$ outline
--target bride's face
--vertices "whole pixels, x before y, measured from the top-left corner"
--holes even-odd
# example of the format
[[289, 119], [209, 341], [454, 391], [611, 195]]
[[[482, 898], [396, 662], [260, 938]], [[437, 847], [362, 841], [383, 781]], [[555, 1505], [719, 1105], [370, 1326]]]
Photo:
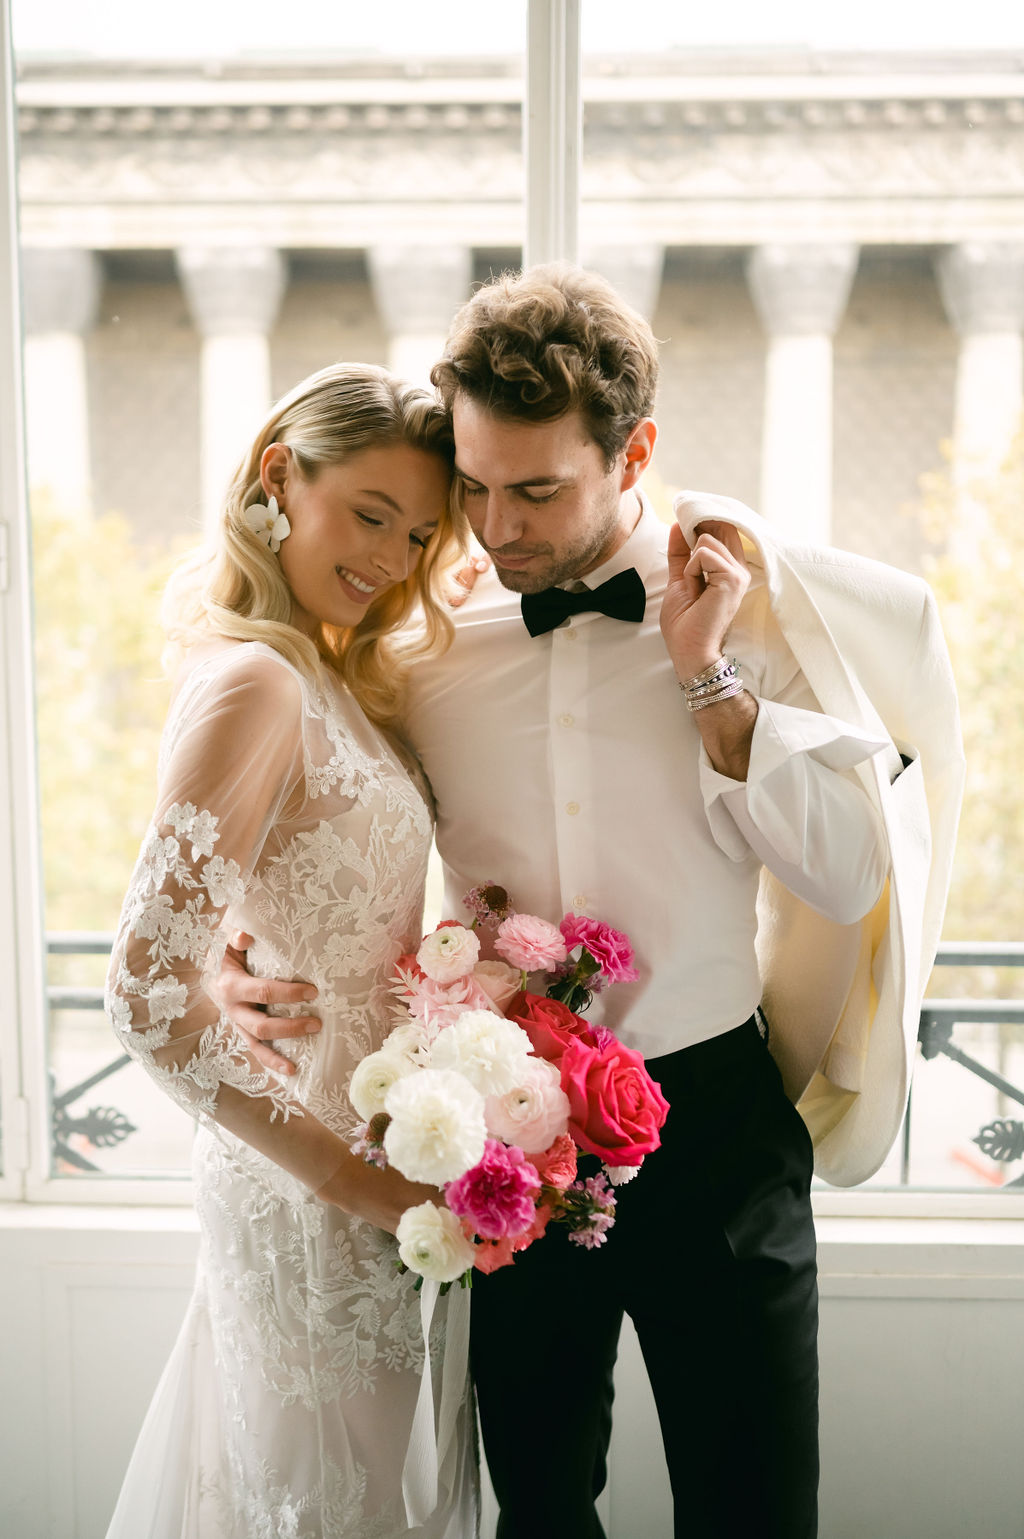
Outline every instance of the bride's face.
[[301, 477], [287, 449], [276, 473], [272, 463], [265, 475], [265, 489], [275, 493], [292, 529], [280, 546], [279, 561], [294, 598], [293, 624], [311, 635], [321, 622], [340, 628], [357, 626], [376, 597], [411, 574], [443, 512], [451, 485], [448, 467], [438, 456], [403, 443], [360, 450], [339, 464], [322, 468], [312, 481]]

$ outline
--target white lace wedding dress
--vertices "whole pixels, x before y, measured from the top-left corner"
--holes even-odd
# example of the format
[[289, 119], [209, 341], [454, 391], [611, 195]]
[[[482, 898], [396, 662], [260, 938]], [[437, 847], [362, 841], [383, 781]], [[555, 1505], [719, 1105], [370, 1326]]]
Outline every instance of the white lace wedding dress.
[[[176, 694], [161, 749], [159, 803], [126, 898], [108, 980], [108, 1008], [123, 1045], [198, 1122], [194, 1166], [201, 1244], [195, 1294], [136, 1447], [107, 1539], [390, 1539], [411, 1533], [434, 1539], [469, 1539], [476, 1531], [476, 1478], [470, 1397], [464, 1369], [445, 1384], [444, 1336], [465, 1332], [468, 1297], [458, 1288], [439, 1301], [429, 1339], [437, 1423], [456, 1406], [455, 1430], [441, 1458], [438, 1504], [428, 1519], [410, 1528], [401, 1481], [425, 1357], [419, 1296], [398, 1268], [394, 1238], [310, 1195], [335, 1169], [357, 1119], [345, 1094], [352, 1068], [392, 1027], [388, 978], [397, 957], [418, 943], [431, 820], [421, 793], [384, 739], [329, 675], [312, 685], [267, 646], [224, 644], [193, 664]], [[258, 974], [309, 979], [317, 986], [321, 1033], [280, 1046], [300, 1067], [288, 1081], [269, 1074], [244, 1050], [203, 989], [203, 978], [219, 965], [226, 933], [238, 928], [257, 937], [249, 963]]]

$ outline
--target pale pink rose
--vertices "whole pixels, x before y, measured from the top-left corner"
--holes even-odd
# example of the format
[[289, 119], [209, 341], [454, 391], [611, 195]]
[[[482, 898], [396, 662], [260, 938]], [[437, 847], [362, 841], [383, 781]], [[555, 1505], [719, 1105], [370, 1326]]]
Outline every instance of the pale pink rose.
[[517, 1145], [528, 1155], [547, 1150], [556, 1138], [567, 1132], [570, 1107], [568, 1098], [561, 1087], [559, 1068], [540, 1058], [531, 1057], [518, 1085], [504, 1094], [488, 1096], [485, 1103], [485, 1118], [489, 1132], [509, 1144]]
[[473, 1168], [445, 1187], [445, 1200], [450, 1210], [467, 1221], [481, 1238], [498, 1239], [519, 1236], [533, 1224], [536, 1199], [540, 1192], [541, 1184], [535, 1168], [526, 1159], [521, 1149], [507, 1146], [495, 1139], [487, 1139], [482, 1157]]
[[491, 999], [495, 1009], [503, 1013], [506, 1006], [519, 991], [520, 985], [520, 972], [506, 963], [498, 961], [482, 961], [477, 963], [473, 970], [473, 978], [479, 986]]
[[559, 930], [548, 922], [535, 916], [524, 914], [514, 914], [502, 922], [497, 931], [495, 950], [514, 967], [526, 972], [547, 969], [567, 959], [565, 943]]
[[446, 922], [424, 938], [416, 955], [417, 964], [429, 978], [441, 984], [448, 984], [471, 973], [479, 957], [480, 941], [474, 932], [456, 923]]

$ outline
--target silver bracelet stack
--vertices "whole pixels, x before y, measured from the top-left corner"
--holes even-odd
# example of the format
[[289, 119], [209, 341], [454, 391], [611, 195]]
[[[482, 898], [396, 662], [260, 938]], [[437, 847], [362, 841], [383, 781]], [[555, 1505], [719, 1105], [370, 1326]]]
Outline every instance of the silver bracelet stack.
[[737, 660], [722, 656], [702, 672], [687, 681], [678, 683], [690, 712], [695, 712], [740, 693], [744, 687], [739, 675]]

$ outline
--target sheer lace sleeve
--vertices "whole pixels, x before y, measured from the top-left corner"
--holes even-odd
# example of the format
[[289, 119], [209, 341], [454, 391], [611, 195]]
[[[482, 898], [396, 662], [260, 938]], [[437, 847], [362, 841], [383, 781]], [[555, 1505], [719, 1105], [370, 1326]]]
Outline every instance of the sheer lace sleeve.
[[338, 1166], [344, 1152], [339, 1139], [300, 1106], [283, 1083], [248, 1053], [206, 991], [204, 981], [219, 966], [226, 938], [220, 924], [229, 906], [242, 898], [271, 828], [303, 793], [303, 688], [289, 666], [264, 649], [241, 645], [193, 669], [172, 707], [162, 746], [157, 806], [125, 899], [107, 981], [107, 1009], [123, 1046], [178, 1104], [199, 1120], [214, 1121], [245, 1140], [315, 1190]]

